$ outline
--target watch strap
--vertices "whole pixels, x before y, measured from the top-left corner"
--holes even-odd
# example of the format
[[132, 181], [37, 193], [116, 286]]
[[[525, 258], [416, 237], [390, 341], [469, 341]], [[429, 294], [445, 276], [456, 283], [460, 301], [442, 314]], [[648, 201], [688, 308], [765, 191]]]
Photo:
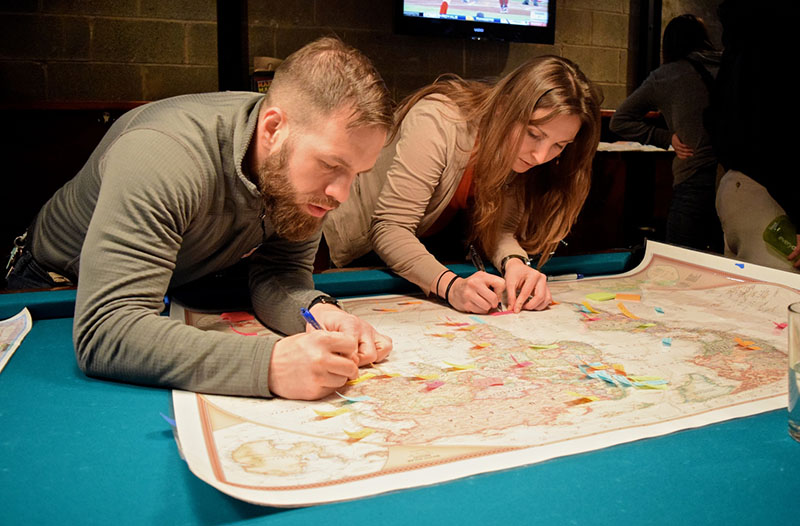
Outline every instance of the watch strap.
[[322, 294], [316, 297], [310, 302], [307, 308], [310, 311], [312, 307], [320, 303], [333, 305], [341, 309], [342, 308], [340, 304], [337, 299], [331, 296]]
[[505, 275], [505, 268], [506, 264], [511, 258], [518, 259], [523, 262], [526, 266], [531, 267], [531, 261], [528, 257], [516, 254], [512, 254], [507, 256], [506, 256], [501, 260], [500, 267], [500, 271], [503, 276]]

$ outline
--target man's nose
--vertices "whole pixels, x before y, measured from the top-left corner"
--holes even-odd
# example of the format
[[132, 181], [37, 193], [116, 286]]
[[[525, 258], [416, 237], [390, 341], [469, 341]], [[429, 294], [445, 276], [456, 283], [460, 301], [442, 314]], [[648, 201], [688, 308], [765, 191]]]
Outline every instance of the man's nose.
[[350, 189], [355, 178], [355, 174], [344, 175], [338, 176], [329, 183], [325, 190], [325, 194], [341, 203], [347, 200], [349, 196]]

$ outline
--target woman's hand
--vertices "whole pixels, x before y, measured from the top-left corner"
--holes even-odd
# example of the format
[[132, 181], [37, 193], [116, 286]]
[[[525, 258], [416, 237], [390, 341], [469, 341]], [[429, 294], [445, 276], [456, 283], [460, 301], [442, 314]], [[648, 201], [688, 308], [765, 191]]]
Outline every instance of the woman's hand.
[[548, 287], [545, 275], [526, 265], [520, 259], [512, 258], [505, 264], [505, 287], [508, 304], [508, 309], [518, 313], [523, 309], [528, 310], [542, 310], [551, 304], [552, 297]]
[[500, 307], [503, 290], [507, 284], [503, 278], [482, 271], [478, 271], [467, 278], [456, 278], [448, 294], [444, 291], [451, 306], [459, 311], [484, 314], [493, 309]]

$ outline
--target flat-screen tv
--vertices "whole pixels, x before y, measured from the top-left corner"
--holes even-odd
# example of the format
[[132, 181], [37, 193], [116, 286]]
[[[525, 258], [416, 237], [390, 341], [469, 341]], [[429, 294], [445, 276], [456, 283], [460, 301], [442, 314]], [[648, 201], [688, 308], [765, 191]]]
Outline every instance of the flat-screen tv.
[[395, 0], [395, 29], [397, 33], [420, 35], [462, 37], [478, 39], [554, 44], [556, 0]]

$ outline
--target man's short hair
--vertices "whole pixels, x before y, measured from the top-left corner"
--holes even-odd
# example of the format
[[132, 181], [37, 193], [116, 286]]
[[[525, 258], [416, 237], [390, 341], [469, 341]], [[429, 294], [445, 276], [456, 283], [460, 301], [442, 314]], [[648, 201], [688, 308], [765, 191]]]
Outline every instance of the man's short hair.
[[328, 116], [337, 111], [349, 109], [353, 112], [347, 128], [376, 125], [389, 129], [393, 121], [392, 103], [384, 81], [368, 58], [359, 51], [336, 38], [324, 37], [306, 45], [292, 54], [278, 67], [268, 92], [264, 107], [273, 106], [281, 107], [290, 117], [303, 126], [313, 123], [316, 118]]

